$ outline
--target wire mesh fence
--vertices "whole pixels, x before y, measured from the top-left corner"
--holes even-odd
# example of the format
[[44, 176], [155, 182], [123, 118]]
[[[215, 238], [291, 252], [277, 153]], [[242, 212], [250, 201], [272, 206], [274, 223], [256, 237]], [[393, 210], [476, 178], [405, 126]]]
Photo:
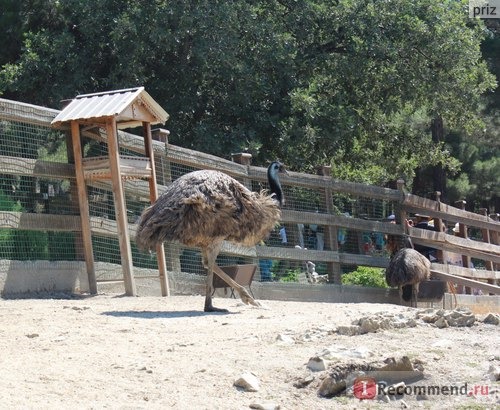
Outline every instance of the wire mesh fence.
[[[252, 251], [229, 245], [224, 246], [217, 260], [218, 265], [257, 264], [256, 281], [304, 282], [308, 262], [313, 262], [318, 275], [328, 275], [330, 280], [361, 265], [385, 267], [389, 256], [387, 244], [390, 235], [400, 237], [407, 231], [398, 218], [404, 207], [401, 191], [337, 182], [328, 177], [294, 173], [281, 181], [286, 199], [281, 223]], [[49, 124], [57, 111], [10, 102], [0, 106], [0, 259], [11, 260], [84, 261], [76, 182], [68, 130], [52, 129]], [[88, 179], [87, 185], [93, 252], [98, 280], [107, 281], [121, 279], [121, 260], [112, 187], [111, 182], [103, 179]], [[248, 166], [155, 141], [154, 147], [158, 188], [161, 193], [170, 182], [189, 172], [199, 169], [219, 169], [230, 174], [253, 191], [269, 189], [264, 168]], [[137, 250], [134, 239], [136, 224], [142, 212], [149, 204], [148, 181], [136, 178], [123, 179], [131, 241], [132, 257], [136, 278], [149, 277], [158, 270], [157, 254]], [[168, 271], [197, 276], [205, 275], [200, 250], [176, 244], [169, 244], [165, 247]], [[108, 152], [105, 134], [99, 139], [83, 138], [83, 159], [107, 158]], [[120, 132], [120, 156], [144, 157], [140, 137]], [[470, 241], [483, 242], [485, 228], [478, 224], [469, 228]], [[450, 237], [457, 222], [463, 223], [465, 217], [451, 217], [444, 221]], [[480, 259], [473, 255], [473, 264], [478, 267], [489, 267], [484, 259]], [[498, 230], [495, 224], [492, 234], [494, 244], [498, 237]]]

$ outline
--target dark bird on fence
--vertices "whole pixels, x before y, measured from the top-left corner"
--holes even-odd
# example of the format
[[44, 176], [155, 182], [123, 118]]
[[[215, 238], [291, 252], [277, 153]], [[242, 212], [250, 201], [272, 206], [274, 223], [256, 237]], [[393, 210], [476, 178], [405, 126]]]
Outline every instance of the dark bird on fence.
[[392, 253], [389, 265], [386, 270], [386, 281], [389, 286], [394, 287], [398, 287], [399, 291], [401, 305], [405, 301], [409, 301], [412, 306], [417, 306], [417, 298], [419, 290], [419, 284], [430, 279], [430, 271], [431, 263], [426, 257], [412, 248], [412, 244], [410, 238], [405, 238], [405, 247], [401, 249], [393, 242], [388, 242], [392, 247], [390, 250]]
[[140, 219], [135, 240], [139, 248], [151, 250], [164, 241], [176, 241], [188, 246], [201, 248], [204, 266], [207, 270], [206, 287], [205, 311], [227, 311], [213, 307], [212, 303], [213, 283], [213, 273], [217, 275], [238, 292], [244, 303], [259, 306], [259, 303], [252, 298], [243, 286], [239, 285], [217, 266], [216, 260], [224, 240], [244, 246], [253, 246], [265, 239], [281, 218], [281, 207], [284, 203], [282, 188], [278, 177], [278, 173], [287, 173], [283, 164], [277, 161], [268, 166], [267, 174], [270, 191], [253, 192], [231, 177], [219, 171], [207, 170], [195, 171], [184, 175], [172, 182], [156, 202], [145, 210]]

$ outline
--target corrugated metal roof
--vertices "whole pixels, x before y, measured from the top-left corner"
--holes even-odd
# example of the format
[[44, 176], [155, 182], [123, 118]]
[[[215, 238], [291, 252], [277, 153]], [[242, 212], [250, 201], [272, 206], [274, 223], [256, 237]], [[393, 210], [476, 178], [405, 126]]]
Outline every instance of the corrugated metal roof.
[[144, 90], [144, 87], [134, 88], [89, 94], [79, 95], [72, 100], [56, 117], [52, 122], [53, 125], [75, 120], [89, 120], [112, 116], [120, 117], [120, 121], [130, 123], [132, 127], [136, 120], [139, 126], [141, 122], [134, 117], [125, 115], [124, 111], [138, 100], [155, 119], [152, 124], [165, 123], [169, 117], [168, 113]]

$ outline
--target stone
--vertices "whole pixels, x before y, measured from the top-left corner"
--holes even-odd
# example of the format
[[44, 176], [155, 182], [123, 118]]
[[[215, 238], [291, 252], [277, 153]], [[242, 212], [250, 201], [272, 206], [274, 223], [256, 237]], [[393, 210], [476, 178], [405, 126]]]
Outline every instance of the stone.
[[331, 377], [326, 377], [322, 382], [318, 390], [318, 394], [323, 397], [327, 397], [327, 398], [335, 396], [342, 392], [346, 389], [346, 380], [340, 380], [336, 381]]
[[258, 378], [252, 373], [246, 372], [248, 373], [243, 373], [238, 379], [234, 381], [233, 385], [236, 387], [240, 388], [247, 392], [256, 392], [258, 391], [260, 387], [260, 383]]
[[445, 328], [449, 327], [449, 325], [445, 318], [441, 317], [435, 321], [434, 324], [436, 327], [441, 328]]
[[359, 335], [361, 334], [360, 327], [356, 325], [352, 325], [348, 326], [338, 326], [337, 331], [338, 334], [343, 335], [350, 336]]
[[488, 371], [488, 377], [490, 380], [495, 382], [500, 381], [500, 366], [498, 366], [491, 364]]
[[326, 370], [327, 366], [326, 365], [326, 361], [321, 357], [315, 356], [310, 359], [307, 365], [307, 368], [314, 372]]
[[499, 325], [500, 323], [500, 316], [496, 314], [490, 313], [484, 318], [483, 323], [488, 324], [495, 325]]
[[295, 340], [291, 336], [284, 334], [279, 334], [276, 339], [277, 341], [282, 343], [292, 345], [290, 344], [295, 344]]

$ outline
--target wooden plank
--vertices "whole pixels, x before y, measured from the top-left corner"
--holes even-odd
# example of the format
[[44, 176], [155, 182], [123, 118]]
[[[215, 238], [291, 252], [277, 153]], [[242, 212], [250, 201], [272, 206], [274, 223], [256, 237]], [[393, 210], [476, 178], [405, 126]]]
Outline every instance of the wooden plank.
[[490, 260], [496, 263], [500, 263], [500, 246], [466, 239], [450, 235], [444, 233], [436, 232], [415, 228], [409, 228], [409, 234], [414, 244], [424, 245], [429, 247], [466, 255], [486, 261]]
[[119, 242], [122, 267], [125, 284], [125, 293], [129, 296], [136, 296], [137, 292], [133, 275], [133, 267], [127, 216], [127, 212], [122, 181], [120, 174], [120, 162], [119, 149], [117, 137], [116, 123], [114, 117], [107, 120], [106, 128], [108, 139], [108, 147], [109, 161], [111, 170], [112, 188], [114, 199], [118, 238]]
[[325, 226], [336, 226], [346, 228], [350, 230], [354, 230], [368, 232], [380, 232], [395, 235], [404, 235], [404, 229], [401, 225], [388, 223], [388, 222], [373, 221], [356, 218], [347, 217], [342, 215], [330, 215], [332, 214], [298, 211], [284, 209], [282, 212], [282, 222], [295, 224], [298, 223], [312, 224], [312, 223]]
[[437, 270], [448, 273], [458, 276], [463, 277], [474, 279], [487, 280], [500, 280], [500, 271], [494, 271], [481, 269], [467, 268], [461, 266], [440, 264], [436, 263], [432, 263], [432, 266]]
[[405, 194], [402, 205], [407, 212], [425, 214], [435, 218], [439, 218], [446, 221], [458, 222], [469, 226], [473, 226], [498, 232], [500, 232], [500, 222], [495, 221], [490, 217], [463, 210], [447, 204], [439, 203], [435, 201], [410, 194]]
[[443, 272], [439, 270], [431, 269], [432, 276], [445, 281], [454, 283], [474, 288], [479, 289], [487, 293], [492, 293], [496, 295], [500, 295], [500, 287], [482, 282], [453, 275], [449, 273]]
[[[146, 201], [149, 200], [149, 185], [148, 181], [140, 180], [129, 180], [124, 186], [124, 191], [126, 195], [135, 198]], [[112, 191], [112, 182], [108, 179], [92, 179], [87, 181], [87, 185], [92, 187], [101, 189], [109, 191]], [[160, 194], [167, 188], [164, 186], [157, 186]]]
[[75, 165], [75, 171], [77, 183], [78, 198], [79, 204], [81, 223], [81, 228], [83, 243], [84, 255], [89, 285], [89, 290], [91, 294], [97, 294], [97, 287], [91, 235], [90, 224], [90, 217], [87, 191], [85, 183], [82, 160], [82, 151], [79, 124], [75, 121], [71, 121], [71, 129], [72, 141]]
[[166, 145], [167, 157], [172, 162], [200, 169], [211, 169], [220, 171], [228, 174], [234, 177], [242, 177], [240, 178], [248, 177], [247, 166], [242, 165], [216, 156], [168, 144]]
[[62, 232], [81, 231], [81, 221], [79, 216], [73, 215], [55, 215], [49, 214], [27, 213], [8, 211], [0, 211], [0, 228], [9, 229], [17, 229], [43, 231], [58, 231]]
[[41, 177], [52, 178], [52, 179], [61, 178], [67, 179], [75, 177], [75, 168], [73, 164], [58, 163], [45, 161], [37, 159], [24, 158], [2, 155], [0, 155], [0, 174], [5, 174], [25, 176]]
[[45, 126], [51, 128], [51, 121], [59, 114], [59, 110], [23, 103], [0, 98], [0, 118], [9, 121], [23, 122], [31, 124]]

